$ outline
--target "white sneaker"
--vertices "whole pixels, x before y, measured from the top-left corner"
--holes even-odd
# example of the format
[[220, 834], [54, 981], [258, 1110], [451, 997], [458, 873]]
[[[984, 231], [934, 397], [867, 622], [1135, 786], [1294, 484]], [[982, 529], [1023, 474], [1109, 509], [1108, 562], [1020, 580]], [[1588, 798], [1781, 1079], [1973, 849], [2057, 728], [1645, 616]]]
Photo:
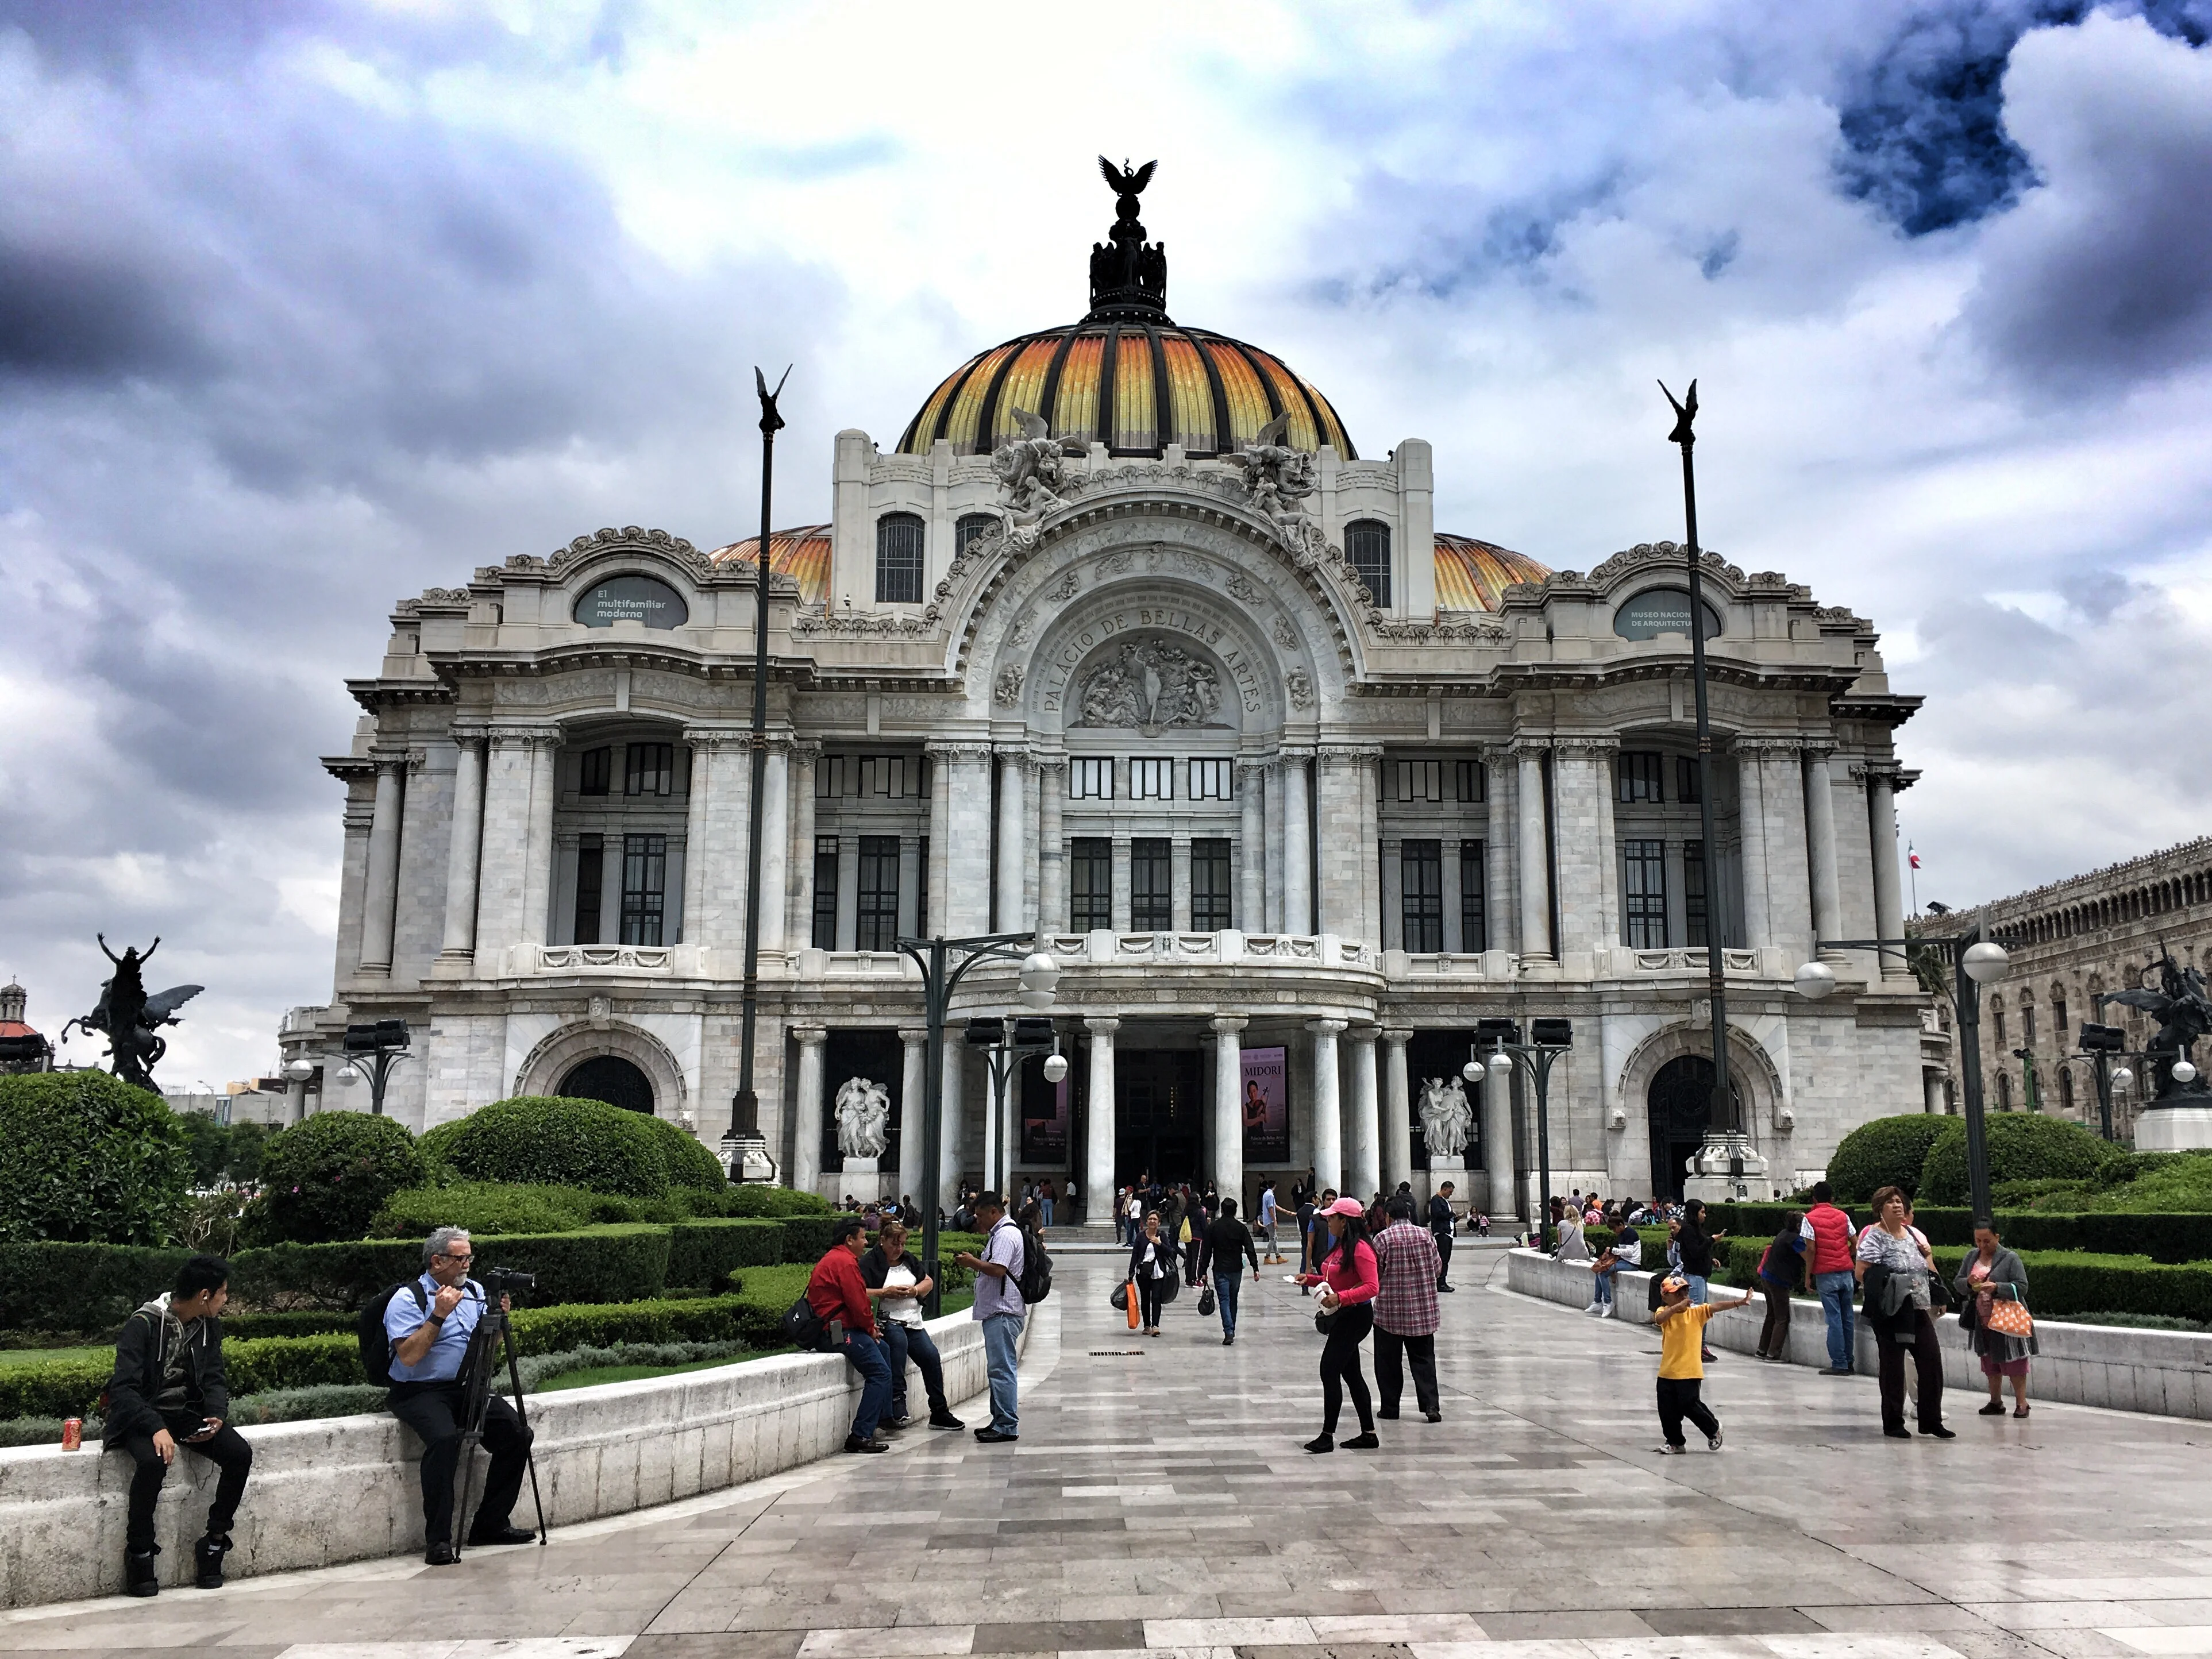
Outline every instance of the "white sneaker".
[[1586, 1316], [1601, 1318], [1605, 1316], [1604, 1304], [1592, 1303], [1583, 1310]]

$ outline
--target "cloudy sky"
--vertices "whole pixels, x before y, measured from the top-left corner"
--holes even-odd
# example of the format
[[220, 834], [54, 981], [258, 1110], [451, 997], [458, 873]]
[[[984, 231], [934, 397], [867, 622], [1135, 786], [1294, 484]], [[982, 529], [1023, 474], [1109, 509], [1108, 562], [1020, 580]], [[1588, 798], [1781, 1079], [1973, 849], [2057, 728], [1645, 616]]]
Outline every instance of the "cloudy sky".
[[1778, 568], [1877, 621], [1897, 685], [1929, 699], [1901, 743], [1923, 779], [1900, 803], [1928, 896], [1958, 903], [2008, 892], [2199, 834], [2212, 790], [2199, 747], [2212, 708], [2212, 0], [1802, 3], [1754, 1], [1079, 8], [501, 3], [0, 3], [0, 957], [49, 1032], [93, 1001], [104, 967], [92, 939], [167, 939], [150, 979], [205, 982], [162, 1072], [172, 1088], [267, 1066], [281, 1011], [329, 996], [341, 794], [315, 758], [345, 747], [356, 714], [340, 680], [374, 671], [392, 600], [604, 525], [658, 525], [708, 546], [741, 536], [757, 512], [750, 365], [793, 362], [778, 521], [825, 517], [830, 434], [854, 424], [891, 443], [936, 379], [978, 347], [1080, 313], [1088, 246], [1111, 218], [1093, 155], [1160, 159], [1146, 219], [1170, 247], [1175, 314], [1272, 347], [1328, 392], [1365, 452], [1421, 434], [1437, 447], [1439, 524], [1580, 569], [1634, 542], [1680, 535], [1678, 473], [1654, 379], [1699, 379], [1705, 539], [1745, 568]]

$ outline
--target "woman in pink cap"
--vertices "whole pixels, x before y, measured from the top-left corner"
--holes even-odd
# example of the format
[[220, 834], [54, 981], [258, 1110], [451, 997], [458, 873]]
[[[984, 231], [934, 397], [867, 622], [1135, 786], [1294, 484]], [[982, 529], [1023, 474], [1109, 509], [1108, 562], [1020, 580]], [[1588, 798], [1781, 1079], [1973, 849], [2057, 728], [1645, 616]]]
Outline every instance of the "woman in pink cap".
[[1333, 1452], [1344, 1391], [1348, 1387], [1362, 1426], [1360, 1434], [1345, 1443], [1346, 1449], [1365, 1449], [1377, 1447], [1370, 1395], [1360, 1369], [1359, 1348], [1373, 1328], [1373, 1302], [1379, 1287], [1376, 1258], [1365, 1237], [1363, 1207], [1355, 1198], [1338, 1198], [1323, 1212], [1329, 1237], [1316, 1264], [1319, 1273], [1300, 1276], [1303, 1285], [1321, 1285], [1320, 1312], [1333, 1316], [1319, 1366], [1324, 1400], [1324, 1424], [1321, 1434], [1305, 1446], [1312, 1453]]

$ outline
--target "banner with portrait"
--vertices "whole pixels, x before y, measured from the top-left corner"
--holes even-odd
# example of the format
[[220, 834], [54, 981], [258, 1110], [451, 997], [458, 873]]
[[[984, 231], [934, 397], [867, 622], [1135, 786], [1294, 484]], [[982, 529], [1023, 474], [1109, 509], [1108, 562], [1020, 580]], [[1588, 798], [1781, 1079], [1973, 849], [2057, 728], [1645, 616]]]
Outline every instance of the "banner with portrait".
[[1043, 1076], [1043, 1055], [1030, 1055], [1022, 1062], [1020, 1094], [1021, 1109], [1020, 1155], [1024, 1163], [1054, 1164], [1064, 1162], [1068, 1152], [1073, 1072], [1054, 1085]]
[[1284, 1047], [1244, 1048], [1242, 1052], [1240, 1115], [1243, 1127], [1243, 1158], [1248, 1165], [1281, 1165], [1290, 1160], [1290, 1126], [1286, 1054]]

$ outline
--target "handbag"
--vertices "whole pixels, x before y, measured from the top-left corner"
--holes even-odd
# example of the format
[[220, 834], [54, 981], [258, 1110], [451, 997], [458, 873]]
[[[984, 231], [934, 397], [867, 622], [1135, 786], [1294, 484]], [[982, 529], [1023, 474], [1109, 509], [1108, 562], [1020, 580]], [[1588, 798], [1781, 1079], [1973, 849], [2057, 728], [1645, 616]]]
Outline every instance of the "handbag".
[[1340, 1308], [1316, 1311], [1313, 1317], [1316, 1332], [1325, 1336], [1330, 1334], [1334, 1328]]
[[2033, 1334], [2033, 1321], [2024, 1302], [2009, 1298], [1993, 1298], [1983, 1325], [1986, 1330], [2018, 1340], [2027, 1340]]
[[1202, 1288], [1198, 1308], [1199, 1314], [1203, 1317], [1212, 1316], [1215, 1313], [1217, 1305], [1216, 1292], [1210, 1285]]
[[1126, 1312], [1129, 1304], [1130, 1286], [1126, 1280], [1115, 1285], [1109, 1295], [1109, 1304], [1115, 1312]]

